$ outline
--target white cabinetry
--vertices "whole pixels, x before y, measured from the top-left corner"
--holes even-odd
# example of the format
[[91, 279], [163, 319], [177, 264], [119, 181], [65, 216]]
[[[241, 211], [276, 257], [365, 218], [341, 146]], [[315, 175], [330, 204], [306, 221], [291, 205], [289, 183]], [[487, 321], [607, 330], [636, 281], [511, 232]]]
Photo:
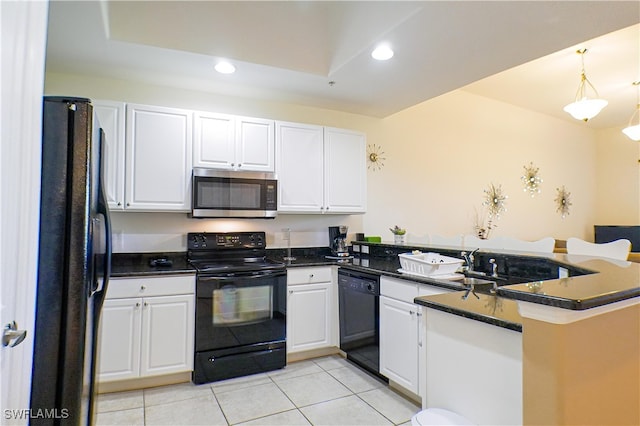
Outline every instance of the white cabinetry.
[[275, 160], [274, 121], [263, 119], [202, 112], [196, 112], [194, 119], [194, 140], [193, 163], [194, 167], [214, 168], [219, 169], [273, 172]]
[[132, 104], [128, 104], [126, 122], [126, 162], [125, 209], [144, 211], [174, 211], [187, 212], [191, 210], [190, 199], [192, 152], [192, 112], [185, 110]]
[[337, 303], [332, 276], [332, 267], [315, 267], [311, 268], [288, 268], [287, 330], [287, 353], [291, 353], [336, 346], [337, 310]]
[[324, 133], [325, 210], [332, 213], [364, 213], [366, 209], [366, 138], [364, 134], [343, 129], [325, 128]]
[[122, 210], [124, 207], [125, 145], [125, 103], [112, 101], [94, 100], [92, 102], [95, 114], [105, 134], [105, 139], [102, 150], [103, 155], [102, 159], [105, 193], [110, 209], [115, 210]]
[[363, 213], [366, 209], [366, 138], [364, 134], [351, 131], [296, 123], [276, 122], [276, 128], [278, 191], [278, 213]]
[[422, 380], [424, 366], [423, 357], [419, 354], [424, 353], [423, 342], [422, 307], [413, 303], [414, 298], [423, 295], [443, 293], [449, 291], [437, 287], [425, 285], [410, 281], [381, 277], [380, 286], [381, 293], [380, 302], [380, 372], [394, 382], [417, 395], [422, 395], [424, 384]]
[[99, 381], [103, 382], [161, 375], [188, 371], [192, 370], [194, 347], [194, 297], [195, 279], [193, 275], [180, 276], [122, 279], [112, 279], [107, 290], [107, 296], [103, 308], [101, 321], [99, 353]]

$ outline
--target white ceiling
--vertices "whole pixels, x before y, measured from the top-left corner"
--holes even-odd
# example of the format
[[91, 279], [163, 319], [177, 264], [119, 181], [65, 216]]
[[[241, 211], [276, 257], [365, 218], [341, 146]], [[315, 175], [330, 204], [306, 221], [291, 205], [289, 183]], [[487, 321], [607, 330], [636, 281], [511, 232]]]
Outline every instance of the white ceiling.
[[[561, 108], [573, 99], [579, 81], [580, 59], [574, 52], [579, 47], [589, 48], [585, 61], [587, 75], [610, 106], [586, 125], [596, 128], [624, 126], [636, 104], [636, 93], [630, 82], [640, 79], [640, 1], [373, 1], [257, 1], [139, 1], [51, 1], [50, 8], [46, 71], [97, 75], [252, 98], [296, 103], [379, 117], [383, 117], [458, 88], [573, 121]], [[380, 62], [369, 57], [373, 46], [382, 41], [392, 44], [396, 54], [390, 61]], [[230, 59], [237, 67], [237, 73], [223, 76], [212, 70], [218, 58]]]

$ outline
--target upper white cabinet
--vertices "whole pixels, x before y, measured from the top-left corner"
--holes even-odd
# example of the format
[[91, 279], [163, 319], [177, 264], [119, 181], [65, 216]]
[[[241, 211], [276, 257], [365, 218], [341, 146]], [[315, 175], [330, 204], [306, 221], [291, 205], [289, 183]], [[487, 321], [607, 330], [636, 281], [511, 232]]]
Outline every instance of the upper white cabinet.
[[128, 104], [126, 110], [126, 163], [125, 208], [129, 210], [150, 211], [178, 211], [187, 212], [191, 210], [190, 199], [192, 156], [192, 111], [144, 105]]
[[105, 139], [102, 152], [103, 156], [102, 164], [104, 168], [103, 172], [105, 193], [110, 209], [121, 210], [124, 208], [125, 144], [125, 103], [121, 102], [96, 100], [92, 102], [95, 114], [105, 134]]
[[276, 122], [276, 138], [278, 189], [278, 212], [283, 213], [362, 213], [366, 211], [366, 138], [364, 134], [346, 130], [294, 123]]
[[361, 133], [342, 129], [330, 128], [325, 128], [324, 135], [325, 205], [326, 212], [335, 213], [364, 213], [366, 209], [366, 136]]
[[273, 172], [275, 168], [275, 158], [274, 121], [263, 119], [202, 112], [196, 112], [194, 118], [194, 142], [193, 163], [194, 167], [199, 167], [231, 170]]
[[289, 212], [302, 212], [321, 213], [324, 208], [324, 144], [322, 127], [295, 123], [288, 123], [276, 122], [278, 192], [278, 213]]

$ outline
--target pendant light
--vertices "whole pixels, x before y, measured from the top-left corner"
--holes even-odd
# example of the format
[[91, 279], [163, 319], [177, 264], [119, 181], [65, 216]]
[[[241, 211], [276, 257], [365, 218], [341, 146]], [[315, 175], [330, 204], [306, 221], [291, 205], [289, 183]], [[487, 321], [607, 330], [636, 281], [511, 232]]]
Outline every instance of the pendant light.
[[[608, 101], [599, 98], [598, 92], [586, 76], [584, 64], [584, 55], [587, 51], [587, 49], [581, 49], [576, 51], [581, 57], [582, 66], [581, 75], [581, 79], [575, 98], [574, 102], [565, 106], [564, 110], [576, 119], [582, 120], [586, 122], [597, 115], [602, 109], [608, 105]], [[595, 95], [595, 97], [589, 98], [587, 95], [587, 88], [591, 88]]]
[[[632, 83], [636, 88], [636, 108], [630, 119], [627, 127], [622, 130], [623, 133], [631, 139], [635, 141], [640, 141], [640, 81], [636, 81]], [[634, 125], [634, 117], [636, 120]]]

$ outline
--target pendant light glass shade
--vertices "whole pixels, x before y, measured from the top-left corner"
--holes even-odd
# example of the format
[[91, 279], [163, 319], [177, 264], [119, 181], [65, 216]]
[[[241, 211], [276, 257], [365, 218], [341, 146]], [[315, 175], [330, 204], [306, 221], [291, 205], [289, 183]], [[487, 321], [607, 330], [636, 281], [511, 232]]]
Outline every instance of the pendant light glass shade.
[[[584, 54], [588, 50], [582, 49], [575, 52], [581, 55], [582, 64], [581, 79], [575, 98], [574, 102], [569, 104], [564, 107], [564, 111], [568, 113], [576, 119], [586, 121], [596, 116], [602, 109], [608, 105], [608, 101], [599, 98], [598, 92], [586, 76], [584, 65]], [[595, 97], [589, 97], [586, 90], [590, 88]]]
[[627, 127], [622, 130], [622, 131], [626, 136], [635, 141], [640, 141], [640, 80], [632, 83], [637, 89], [637, 104], [636, 109], [632, 115], [630, 119]]

